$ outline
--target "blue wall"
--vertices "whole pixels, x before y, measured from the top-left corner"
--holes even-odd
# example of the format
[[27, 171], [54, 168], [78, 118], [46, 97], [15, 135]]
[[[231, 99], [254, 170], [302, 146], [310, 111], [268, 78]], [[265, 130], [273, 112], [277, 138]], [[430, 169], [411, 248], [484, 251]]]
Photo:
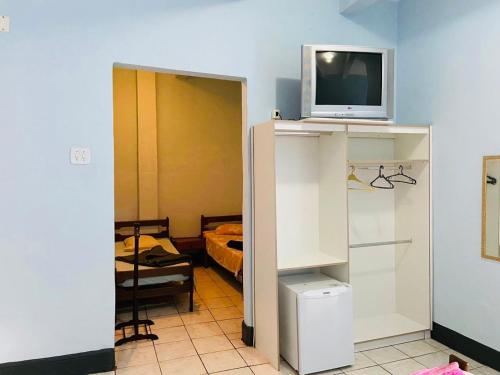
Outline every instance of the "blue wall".
[[[300, 71], [300, 45], [304, 43], [334, 43], [394, 47], [397, 39], [397, 4], [386, 3], [371, 8], [368, 12], [349, 18], [338, 15], [338, 2], [334, 0], [150, 0], [146, 1], [130, 0], [0, 0], [0, 13], [11, 16], [11, 33], [0, 33], [0, 121], [1, 193], [0, 280], [2, 288], [0, 363], [108, 348], [113, 346], [114, 325], [112, 76], [113, 62], [246, 77], [248, 81], [249, 124], [269, 119], [271, 110], [277, 103], [287, 117], [298, 115], [298, 82]], [[90, 146], [94, 162], [88, 166], [70, 166], [68, 149], [75, 145]]]
[[433, 155], [434, 211], [434, 321], [500, 351], [500, 263], [481, 258], [481, 197], [482, 155], [500, 155], [500, 106], [499, 102], [500, 72], [500, 2], [495, 0], [403, 0], [399, 6], [398, 79], [398, 120], [402, 122], [431, 122], [434, 129]]

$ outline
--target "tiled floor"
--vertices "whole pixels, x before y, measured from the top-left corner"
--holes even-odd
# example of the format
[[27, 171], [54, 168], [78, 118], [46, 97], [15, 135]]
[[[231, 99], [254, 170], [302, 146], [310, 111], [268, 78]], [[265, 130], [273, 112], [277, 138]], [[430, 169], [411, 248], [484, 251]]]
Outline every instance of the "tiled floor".
[[[178, 296], [165, 305], [149, 306], [141, 312], [142, 317], [148, 317], [156, 323], [149, 330], [159, 336], [159, 340], [126, 344], [115, 349], [117, 371], [104, 374], [129, 375], [154, 375], [161, 374], [166, 375], [239, 374], [246, 370], [251, 372], [250, 366], [259, 365], [267, 362], [252, 348], [247, 348], [241, 340], [241, 324], [243, 316], [243, 304], [242, 287], [231, 275], [221, 270], [212, 268], [196, 267], [195, 272], [195, 280], [196, 292], [194, 296], [194, 312], [188, 312], [188, 296]], [[118, 314], [118, 320], [130, 320], [130, 313]], [[123, 334], [117, 331], [116, 340]]]
[[[477, 362], [431, 339], [410, 342], [408, 343], [355, 353], [355, 364], [349, 367], [320, 373], [324, 375], [342, 374], [353, 375], [408, 375], [415, 371], [438, 366], [448, 363], [449, 354], [456, 353], [460, 357], [468, 361], [472, 368], [471, 373], [477, 375], [500, 375], [500, 373]], [[289, 366], [286, 362], [282, 361], [280, 372], [262, 372], [262, 374], [285, 374], [289, 375], [296, 374]], [[257, 375], [261, 373], [253, 371]]]
[[[170, 304], [149, 307], [141, 314], [154, 320], [155, 325], [151, 326], [151, 331], [159, 336], [159, 340], [129, 344], [116, 348], [116, 360], [117, 370], [103, 375], [194, 375], [213, 374], [236, 375], [296, 375], [286, 362], [282, 361], [280, 372], [274, 370], [254, 348], [248, 347], [241, 341], [241, 323], [243, 315], [243, 299], [240, 285], [230, 275], [216, 269], [199, 267], [195, 269], [196, 282], [195, 312], [189, 314], [187, 296], [173, 299]], [[356, 353], [356, 361], [354, 365], [347, 368], [321, 373], [323, 375], [344, 374], [353, 375], [407, 375], [414, 371], [447, 363], [449, 354], [453, 352], [445, 346], [433, 340], [421, 340], [394, 346], [360, 352]], [[460, 355], [471, 363], [473, 375], [500, 375], [498, 372]], [[118, 318], [128, 319], [127, 313]]]

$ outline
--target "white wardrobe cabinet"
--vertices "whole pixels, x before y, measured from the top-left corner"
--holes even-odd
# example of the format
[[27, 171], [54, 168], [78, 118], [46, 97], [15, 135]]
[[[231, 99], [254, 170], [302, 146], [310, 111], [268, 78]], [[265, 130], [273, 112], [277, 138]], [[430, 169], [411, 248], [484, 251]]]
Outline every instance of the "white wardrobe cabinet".
[[[255, 345], [275, 367], [279, 368], [278, 275], [313, 272], [322, 273], [353, 285], [355, 342], [361, 347], [374, 347], [393, 342], [402, 342], [422, 337], [431, 327], [431, 222], [430, 126], [386, 126], [380, 122], [335, 120], [317, 122], [307, 121], [272, 121], [253, 127], [253, 188], [255, 319]], [[346, 177], [353, 169], [357, 177], [369, 184], [379, 173], [381, 165], [386, 176], [398, 173], [401, 165], [404, 173], [416, 179], [417, 184], [394, 183], [394, 189], [348, 190]]]

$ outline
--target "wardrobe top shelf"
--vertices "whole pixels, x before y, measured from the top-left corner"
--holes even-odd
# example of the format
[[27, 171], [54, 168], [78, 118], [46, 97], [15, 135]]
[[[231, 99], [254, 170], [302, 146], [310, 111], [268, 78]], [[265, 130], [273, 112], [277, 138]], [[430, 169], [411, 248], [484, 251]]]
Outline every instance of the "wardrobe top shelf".
[[383, 138], [396, 139], [401, 135], [407, 135], [424, 136], [430, 134], [430, 127], [425, 125], [405, 125], [388, 123], [383, 125], [378, 122], [367, 123], [331, 121], [327, 122], [311, 121], [272, 120], [266, 123], [274, 128], [275, 135], [279, 136], [284, 135], [311, 136], [330, 135], [336, 133], [344, 133], [350, 138]]
[[294, 120], [271, 120], [274, 124], [279, 126], [302, 125], [321, 125], [325, 126], [332, 125], [336, 125], [351, 126], [351, 130], [364, 131], [372, 131], [378, 129], [382, 130], [383, 132], [391, 130], [388, 129], [395, 128], [412, 129], [415, 131], [424, 131], [429, 128], [430, 124], [411, 124], [395, 123], [392, 121], [375, 120], [363, 119], [341, 119], [319, 118], [306, 118], [308, 119]]
[[313, 253], [307, 252], [302, 253], [304, 254], [296, 255], [286, 254], [285, 259], [278, 259], [278, 271], [291, 270], [314, 268], [319, 267], [336, 265], [343, 264], [347, 263], [347, 260], [343, 260], [318, 251]]

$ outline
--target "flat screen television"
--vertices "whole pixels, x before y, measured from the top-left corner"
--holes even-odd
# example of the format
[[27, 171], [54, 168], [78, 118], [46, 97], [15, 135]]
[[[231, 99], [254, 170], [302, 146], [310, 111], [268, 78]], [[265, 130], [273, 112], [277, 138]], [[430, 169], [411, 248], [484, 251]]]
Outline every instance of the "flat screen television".
[[394, 50], [388, 49], [335, 45], [302, 45], [302, 117], [361, 118], [384, 119], [393, 118], [394, 62]]

